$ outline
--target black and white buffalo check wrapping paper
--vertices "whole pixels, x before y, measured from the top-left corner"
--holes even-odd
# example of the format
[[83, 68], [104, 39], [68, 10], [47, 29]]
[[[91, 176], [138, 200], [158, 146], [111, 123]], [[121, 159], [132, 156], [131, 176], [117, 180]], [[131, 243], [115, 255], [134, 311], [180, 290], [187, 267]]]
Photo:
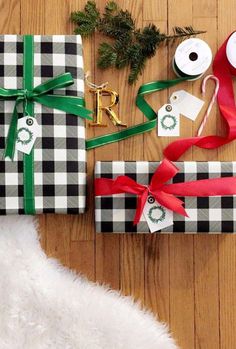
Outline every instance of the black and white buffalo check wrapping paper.
[[[174, 224], [158, 232], [159, 233], [232, 233], [236, 231], [236, 196], [217, 196], [213, 197], [180, 197], [185, 203], [185, 208], [189, 216], [189, 218], [174, 213]], [[116, 194], [111, 196], [99, 196], [95, 197], [95, 210], [96, 232], [131, 233], [148, 233], [149, 229], [144, 217], [142, 216], [139, 224], [134, 227], [133, 222], [135, 214], [137, 201], [135, 196], [128, 194]], [[139, 161], [135, 162], [114, 161], [112, 162], [97, 162], [95, 168], [95, 178], [109, 178], [114, 179], [120, 175], [126, 175], [138, 182], [147, 185], [149, 184], [152, 176], [160, 162], [143, 162]], [[174, 162], [180, 171], [170, 182], [175, 183], [212, 178], [236, 176], [236, 162]]]
[[[35, 103], [35, 116], [40, 126], [41, 132], [34, 145], [34, 159], [35, 203], [36, 213], [81, 213], [85, 211], [86, 165], [85, 136], [84, 122], [80, 117], [68, 114], [56, 109], [51, 109]], [[34, 86], [46, 81], [51, 78], [66, 72], [70, 72], [74, 79], [74, 84], [64, 89], [54, 91], [53, 93], [84, 97], [84, 79], [81, 36], [77, 35], [56, 35], [46, 36], [34, 35]], [[23, 214], [23, 154], [18, 151], [13, 162], [3, 157], [6, 138], [14, 106], [14, 101], [0, 101], [0, 214]], [[23, 88], [23, 36], [13, 35], [0, 35], [0, 86], [11, 89]]]

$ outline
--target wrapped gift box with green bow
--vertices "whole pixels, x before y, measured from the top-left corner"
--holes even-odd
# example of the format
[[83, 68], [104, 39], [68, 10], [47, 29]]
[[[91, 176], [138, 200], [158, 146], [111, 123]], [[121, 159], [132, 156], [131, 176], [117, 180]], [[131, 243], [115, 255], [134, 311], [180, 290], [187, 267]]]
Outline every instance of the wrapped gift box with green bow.
[[81, 36], [77, 35], [66, 36], [62, 35], [41, 36], [24, 35], [0, 35], [0, 214], [72, 213], [83, 213], [85, 206], [86, 167], [85, 134], [84, 120], [91, 119], [91, 113], [84, 107], [84, 79]]

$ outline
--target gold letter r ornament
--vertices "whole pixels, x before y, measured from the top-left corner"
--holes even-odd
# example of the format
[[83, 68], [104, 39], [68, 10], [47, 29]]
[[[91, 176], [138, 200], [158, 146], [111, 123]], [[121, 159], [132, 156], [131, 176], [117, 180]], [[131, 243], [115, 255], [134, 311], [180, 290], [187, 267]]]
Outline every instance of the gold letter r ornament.
[[[122, 122], [117, 116], [115, 112], [112, 108], [119, 103], [119, 96], [116, 92], [109, 89], [102, 87], [98, 87], [100, 88], [90, 89], [90, 93], [91, 92], [95, 94], [95, 111], [94, 122], [89, 125], [94, 126], [106, 127], [107, 125], [102, 123], [103, 110], [104, 111], [105, 111], [108, 116], [111, 120], [114, 125], [117, 126], [122, 126], [126, 127], [127, 125]], [[110, 96], [111, 100], [111, 103], [107, 106], [103, 106], [102, 103], [102, 97], [104, 96]]]

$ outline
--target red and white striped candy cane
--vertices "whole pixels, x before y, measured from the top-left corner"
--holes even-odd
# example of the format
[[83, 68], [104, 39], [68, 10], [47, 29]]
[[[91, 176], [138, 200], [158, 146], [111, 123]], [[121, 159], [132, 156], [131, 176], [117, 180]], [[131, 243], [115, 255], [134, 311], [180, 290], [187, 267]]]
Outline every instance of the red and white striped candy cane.
[[215, 81], [215, 88], [214, 93], [208, 107], [201, 123], [199, 128], [197, 132], [197, 136], [200, 136], [205, 126], [210, 113], [217, 96], [219, 88], [219, 80], [216, 76], [212, 75], [209, 75], [205, 77], [202, 83], [202, 94], [204, 95], [206, 91], [206, 82], [210, 79]]

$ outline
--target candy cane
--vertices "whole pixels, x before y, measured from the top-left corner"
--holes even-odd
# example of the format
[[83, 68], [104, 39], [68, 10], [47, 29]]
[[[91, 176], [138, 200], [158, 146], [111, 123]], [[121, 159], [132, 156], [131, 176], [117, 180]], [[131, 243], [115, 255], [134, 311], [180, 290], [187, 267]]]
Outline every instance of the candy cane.
[[206, 82], [210, 79], [214, 80], [215, 82], [215, 88], [214, 93], [208, 107], [206, 112], [201, 123], [197, 133], [197, 136], [200, 136], [205, 126], [210, 113], [217, 96], [219, 88], [219, 80], [216, 76], [212, 75], [209, 75], [205, 77], [202, 83], [202, 94], [204, 95], [206, 91]]

